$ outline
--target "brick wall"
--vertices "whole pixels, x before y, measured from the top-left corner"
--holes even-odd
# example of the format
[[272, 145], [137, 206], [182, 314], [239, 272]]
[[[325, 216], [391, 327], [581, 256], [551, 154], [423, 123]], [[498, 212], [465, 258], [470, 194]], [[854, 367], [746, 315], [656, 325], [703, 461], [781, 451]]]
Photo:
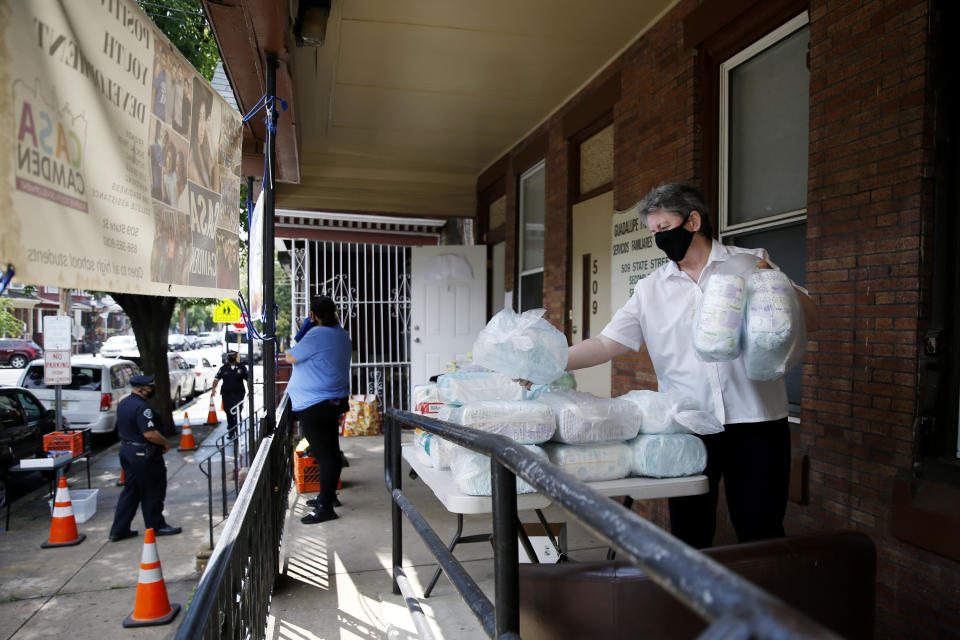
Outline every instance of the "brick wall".
[[[821, 329], [812, 337], [804, 367], [801, 423], [792, 436], [795, 454], [810, 457], [809, 505], [789, 504], [786, 523], [788, 534], [849, 527], [868, 533], [878, 546], [877, 637], [943, 637], [960, 635], [960, 564], [895, 539], [891, 534], [892, 479], [911, 470], [918, 391], [918, 336], [927, 314], [930, 269], [923, 260], [929, 254], [932, 217], [933, 119], [931, 1], [810, 0], [810, 130], [807, 239], [807, 286], [820, 305]], [[583, 96], [612, 73], [621, 73], [621, 97], [614, 110], [614, 204], [618, 210], [627, 209], [657, 183], [680, 180], [702, 185], [704, 143], [699, 112], [696, 53], [684, 48], [682, 19], [700, 3], [692, 0], [679, 3], [583, 91]], [[551, 323], [568, 327], [570, 197], [567, 181], [568, 146], [559, 123], [579, 95], [530, 136], [548, 135], [545, 300]], [[618, 358], [613, 364], [613, 392], [656, 387], [656, 380], [645, 352]], [[668, 522], [664, 501], [639, 504], [636, 509], [664, 527]], [[717, 544], [735, 542], [722, 501]], [[523, 168], [514, 168], [507, 182], [508, 216], [516, 211], [516, 176]], [[508, 287], [512, 286], [512, 239], [508, 233]]]

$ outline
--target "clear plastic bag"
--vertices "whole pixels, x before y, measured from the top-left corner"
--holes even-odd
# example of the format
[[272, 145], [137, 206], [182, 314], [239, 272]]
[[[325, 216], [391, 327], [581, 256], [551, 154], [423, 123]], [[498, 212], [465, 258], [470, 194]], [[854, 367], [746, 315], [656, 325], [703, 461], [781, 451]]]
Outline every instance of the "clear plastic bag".
[[623, 478], [629, 475], [631, 470], [631, 450], [629, 445], [624, 442], [619, 443], [585, 444], [574, 445], [559, 443], [548, 443], [543, 446], [551, 462], [566, 472], [585, 482], [611, 480]]
[[[450, 463], [451, 474], [458, 489], [463, 494], [479, 496], [490, 496], [492, 492], [491, 477], [491, 465], [490, 458], [485, 455], [457, 445], [453, 445], [453, 451]], [[517, 476], [516, 481], [518, 494], [529, 493], [535, 493], [535, 489], [525, 481]], [[518, 445], [523, 446], [540, 457], [546, 458], [544, 451], [536, 445]]]
[[699, 410], [698, 404], [694, 399], [675, 391], [660, 392], [649, 390], [632, 390], [619, 398], [632, 402], [640, 412], [640, 433], [645, 434], [680, 433], [692, 433], [702, 435], [723, 432], [723, 426], [712, 414]]
[[790, 369], [801, 361], [806, 347], [807, 338], [803, 311], [792, 284], [787, 276], [779, 271], [768, 269], [758, 269], [747, 279], [747, 299], [744, 322], [743, 356], [747, 375], [751, 380], [766, 381], [782, 378]]
[[659, 435], [640, 435], [631, 443], [632, 457], [632, 471], [634, 475], [653, 477], [679, 477], [699, 474], [705, 469], [707, 460], [706, 447], [698, 437], [690, 434], [663, 434]]
[[544, 309], [531, 310], [518, 314], [508, 307], [496, 314], [479, 334], [473, 346], [473, 356], [476, 363], [494, 371], [500, 372], [512, 379], [525, 379], [537, 384], [550, 384], [564, 373], [567, 364], [568, 346], [565, 336], [542, 317], [546, 313]]
[[523, 396], [523, 387], [508, 376], [492, 371], [483, 372], [460, 372], [450, 373], [439, 376], [437, 384], [437, 389], [441, 400], [446, 404], [460, 405], [483, 400], [521, 400]]
[[746, 300], [746, 287], [744, 278], [737, 274], [715, 273], [708, 278], [695, 320], [693, 341], [696, 355], [705, 362], [729, 361], [739, 357], [741, 350], [741, 329], [744, 307]]
[[543, 394], [538, 398], [538, 402], [549, 405], [553, 410], [556, 417], [557, 430], [552, 440], [571, 444], [625, 441], [637, 436], [640, 426], [638, 413], [633, 403], [620, 399], [601, 398], [585, 392], [570, 390], [558, 390]]
[[486, 432], [503, 435], [523, 444], [537, 444], [550, 440], [556, 429], [556, 424], [552, 409], [545, 404], [531, 401], [480, 401], [463, 405], [455, 416], [459, 424]]

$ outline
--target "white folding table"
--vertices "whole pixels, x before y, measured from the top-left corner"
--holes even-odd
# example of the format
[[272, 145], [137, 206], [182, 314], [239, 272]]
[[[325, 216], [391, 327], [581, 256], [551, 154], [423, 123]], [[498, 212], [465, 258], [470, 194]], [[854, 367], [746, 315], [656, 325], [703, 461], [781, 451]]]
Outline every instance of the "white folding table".
[[[492, 498], [488, 496], [476, 496], [460, 493], [449, 469], [443, 470], [428, 466], [417, 454], [415, 443], [406, 443], [401, 446], [401, 457], [407, 461], [413, 471], [430, 489], [448, 511], [457, 515], [457, 530], [448, 548], [452, 551], [458, 543], [480, 542], [489, 540], [489, 534], [462, 536], [463, 514], [483, 514], [492, 512]], [[622, 479], [584, 483], [604, 496], [626, 496], [625, 507], [630, 508], [634, 500], [655, 499], [703, 494], [708, 491], [708, 481], [705, 475], [674, 478], [627, 477]], [[517, 510], [535, 510], [542, 523], [546, 522], [541, 511], [552, 503], [548, 497], [535, 493], [517, 494]], [[441, 572], [439, 567], [424, 593], [424, 598], [429, 596]], [[558, 556], [563, 552], [557, 547]]]

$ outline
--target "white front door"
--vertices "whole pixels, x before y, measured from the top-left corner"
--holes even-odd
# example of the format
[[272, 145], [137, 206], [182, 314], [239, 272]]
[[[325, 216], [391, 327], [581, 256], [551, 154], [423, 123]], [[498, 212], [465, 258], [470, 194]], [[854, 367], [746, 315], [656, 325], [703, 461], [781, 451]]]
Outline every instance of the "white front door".
[[445, 373], [447, 363], [463, 358], [471, 350], [477, 335], [486, 323], [486, 245], [467, 246], [450, 246], [413, 247], [411, 255], [411, 313], [410, 336], [411, 380], [412, 385], [425, 383], [434, 375]]
[[[611, 228], [614, 209], [612, 190], [575, 205], [572, 211], [572, 287], [571, 294], [572, 318], [571, 343], [575, 345], [590, 337], [598, 336], [611, 317], [610, 293]], [[601, 397], [611, 397], [611, 363], [606, 363], [574, 372], [578, 390], [589, 392]]]

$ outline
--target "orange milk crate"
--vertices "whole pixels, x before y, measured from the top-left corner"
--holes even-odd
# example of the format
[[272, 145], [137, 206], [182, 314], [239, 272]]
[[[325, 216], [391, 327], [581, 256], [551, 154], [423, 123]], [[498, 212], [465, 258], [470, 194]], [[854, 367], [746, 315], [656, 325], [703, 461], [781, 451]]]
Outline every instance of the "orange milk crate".
[[43, 449], [48, 452], [57, 451], [70, 451], [72, 456], [78, 456], [86, 450], [85, 434], [85, 430], [74, 430], [72, 431], [58, 431], [52, 432], [43, 436]]
[[[319, 475], [319, 468], [314, 457], [302, 456], [298, 453], [295, 453], [294, 462], [294, 479], [299, 493], [320, 492], [321, 486]], [[342, 485], [342, 481], [338, 478], [338, 490]]]

